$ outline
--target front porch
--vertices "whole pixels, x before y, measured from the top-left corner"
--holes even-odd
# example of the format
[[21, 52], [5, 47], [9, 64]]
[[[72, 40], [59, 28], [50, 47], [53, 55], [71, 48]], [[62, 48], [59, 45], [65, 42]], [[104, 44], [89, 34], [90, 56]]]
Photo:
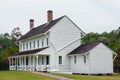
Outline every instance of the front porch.
[[50, 55], [26, 55], [22, 56], [15, 56], [9, 57], [9, 70], [21, 70], [36, 71], [49, 71], [50, 69], [50, 64], [49, 66], [50, 62]]

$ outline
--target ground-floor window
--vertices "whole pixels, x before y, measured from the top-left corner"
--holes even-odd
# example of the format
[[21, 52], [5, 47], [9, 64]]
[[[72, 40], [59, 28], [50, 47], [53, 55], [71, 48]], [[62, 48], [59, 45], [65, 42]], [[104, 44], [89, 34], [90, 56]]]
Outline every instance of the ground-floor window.
[[87, 56], [83, 55], [84, 59], [84, 63], [86, 63], [86, 57]]
[[62, 64], [62, 56], [59, 56], [59, 64]]
[[76, 64], [76, 56], [74, 56], [74, 64]]
[[46, 56], [46, 64], [49, 65], [49, 56]]

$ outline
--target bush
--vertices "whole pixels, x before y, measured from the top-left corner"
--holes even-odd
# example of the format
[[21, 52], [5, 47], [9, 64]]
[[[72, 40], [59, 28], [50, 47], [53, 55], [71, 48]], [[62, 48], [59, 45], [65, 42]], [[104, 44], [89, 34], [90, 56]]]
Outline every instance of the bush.
[[9, 70], [9, 63], [7, 62], [0, 62], [0, 70]]

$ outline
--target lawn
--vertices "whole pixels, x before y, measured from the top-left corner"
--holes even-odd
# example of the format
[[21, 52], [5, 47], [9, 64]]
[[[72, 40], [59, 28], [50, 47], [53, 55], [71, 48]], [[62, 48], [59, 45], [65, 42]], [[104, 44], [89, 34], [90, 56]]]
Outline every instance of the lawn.
[[66, 77], [69, 78], [76, 80], [120, 80], [120, 75], [112, 76], [95, 76], [81, 75], [76, 75], [68, 74], [64, 74], [52, 73], [53, 74], [60, 76]]
[[[58, 80], [53, 78], [52, 78], [44, 76], [43, 76], [36, 74], [23, 71], [0, 71], [0, 80]], [[89, 76], [85, 75], [87, 76], [83, 75], [79, 75], [65, 74], [51, 73], [59, 76], [67, 77], [75, 80], [120, 80], [120, 75], [110, 76]]]
[[44, 76], [43, 76], [36, 74], [23, 71], [0, 71], [0, 80], [58, 80], [53, 78], [52, 78]]

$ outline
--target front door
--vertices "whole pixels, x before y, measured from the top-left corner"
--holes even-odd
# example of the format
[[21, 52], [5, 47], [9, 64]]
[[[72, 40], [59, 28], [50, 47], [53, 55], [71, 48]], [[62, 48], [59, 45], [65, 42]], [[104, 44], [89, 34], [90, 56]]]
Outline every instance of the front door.
[[46, 65], [49, 65], [49, 56], [46, 56]]
[[27, 56], [26, 58], [26, 65], [28, 65], [28, 60], [29, 60]]

